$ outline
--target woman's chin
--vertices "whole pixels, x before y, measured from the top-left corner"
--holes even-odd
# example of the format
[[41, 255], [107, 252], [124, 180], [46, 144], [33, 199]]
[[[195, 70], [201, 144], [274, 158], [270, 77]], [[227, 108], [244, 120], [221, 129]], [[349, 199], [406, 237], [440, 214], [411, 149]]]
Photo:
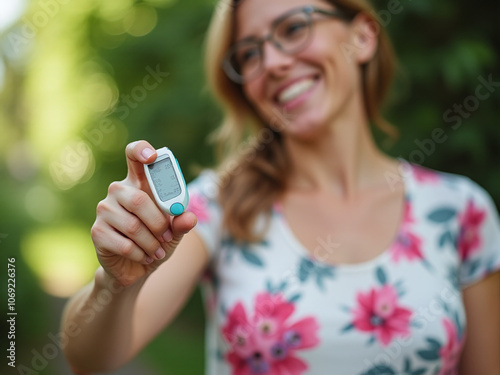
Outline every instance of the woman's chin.
[[309, 122], [307, 123], [293, 123], [289, 124], [285, 130], [283, 131], [283, 135], [287, 138], [291, 140], [295, 140], [301, 142], [313, 142], [319, 140], [324, 137], [324, 127], [318, 124]]

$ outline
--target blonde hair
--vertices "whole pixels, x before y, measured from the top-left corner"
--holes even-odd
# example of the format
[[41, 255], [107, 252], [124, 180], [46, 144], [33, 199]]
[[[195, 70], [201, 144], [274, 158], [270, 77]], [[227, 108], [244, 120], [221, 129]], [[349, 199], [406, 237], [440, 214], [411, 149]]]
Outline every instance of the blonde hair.
[[[221, 125], [213, 135], [221, 165], [219, 171], [221, 182], [219, 189], [219, 198], [223, 213], [223, 224], [237, 241], [259, 241], [264, 233], [254, 231], [256, 220], [261, 213], [266, 213], [269, 220], [272, 205], [279, 195], [284, 192], [289, 164], [280, 133], [272, 125], [264, 123], [245, 98], [242, 87], [229, 79], [221, 67], [225, 54], [232, 42], [235, 2], [231, 0], [219, 0], [210, 25], [206, 43], [205, 60], [206, 76], [210, 88], [223, 108], [225, 116]], [[380, 110], [391, 83], [395, 66], [395, 58], [390, 40], [378, 21], [373, 8], [367, 0], [328, 0], [331, 4], [353, 16], [361, 12], [369, 16], [378, 30], [378, 49], [374, 57], [362, 67], [363, 90], [365, 107], [369, 120], [389, 136], [396, 137], [398, 131], [382, 117]]]

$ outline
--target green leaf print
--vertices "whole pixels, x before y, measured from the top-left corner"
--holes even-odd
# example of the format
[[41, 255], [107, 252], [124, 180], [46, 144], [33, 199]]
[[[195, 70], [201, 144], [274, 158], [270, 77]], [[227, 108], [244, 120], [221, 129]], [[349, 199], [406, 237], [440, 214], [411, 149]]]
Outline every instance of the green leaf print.
[[297, 293], [293, 295], [287, 300], [291, 303], [295, 303], [301, 298], [302, 294], [301, 293]]
[[445, 223], [449, 221], [454, 218], [457, 213], [455, 209], [447, 207], [443, 207], [435, 210], [430, 213], [427, 217], [429, 220], [435, 223]]
[[447, 230], [440, 236], [439, 241], [439, 247], [442, 248], [448, 243], [449, 243], [453, 246], [455, 246], [455, 239], [451, 232], [452, 231]]
[[406, 358], [403, 372], [406, 375], [422, 375], [426, 373], [427, 369], [425, 368], [415, 369], [417, 370], [412, 369], [412, 366], [410, 358]]
[[253, 251], [245, 249], [242, 249], [241, 252], [245, 260], [254, 265], [259, 267], [263, 267], [264, 263], [263, 262]]
[[387, 282], [387, 276], [385, 272], [382, 267], [378, 267], [376, 270], [376, 277], [380, 284], [385, 285]]
[[350, 323], [348, 324], [341, 329], [341, 333], [344, 333], [349, 331], [353, 329], [354, 329], [354, 324], [352, 323]]
[[329, 277], [331, 280], [334, 276], [333, 267], [329, 266], [324, 266], [316, 264], [308, 258], [303, 258], [299, 265], [298, 276], [299, 280], [303, 283], [307, 281], [311, 277], [315, 277], [316, 283], [321, 290], [325, 290], [324, 279]]
[[394, 369], [393, 368], [386, 365], [378, 365], [367, 371], [368, 372], [363, 373], [363, 375], [395, 375], [396, 373]]
[[299, 280], [302, 282], [306, 282], [312, 271], [314, 268], [314, 264], [309, 259], [305, 258], [303, 258], [300, 263], [299, 268]]
[[422, 359], [428, 361], [435, 361], [439, 359], [440, 358], [438, 350], [428, 349], [430, 350], [421, 350], [417, 352], [418, 356]]
[[435, 339], [431, 338], [426, 338], [426, 340], [430, 345], [432, 350], [439, 350], [441, 347], [441, 343]]

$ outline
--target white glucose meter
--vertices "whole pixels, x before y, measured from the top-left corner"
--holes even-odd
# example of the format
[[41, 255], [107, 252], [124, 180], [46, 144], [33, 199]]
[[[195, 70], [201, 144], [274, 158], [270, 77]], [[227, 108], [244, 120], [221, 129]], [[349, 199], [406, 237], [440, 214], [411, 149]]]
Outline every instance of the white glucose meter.
[[177, 159], [174, 156], [170, 149], [164, 147], [157, 150], [157, 159], [152, 163], [144, 165], [145, 172], [150, 188], [159, 207], [168, 214], [176, 216], [182, 214], [187, 207], [189, 198], [185, 181]]

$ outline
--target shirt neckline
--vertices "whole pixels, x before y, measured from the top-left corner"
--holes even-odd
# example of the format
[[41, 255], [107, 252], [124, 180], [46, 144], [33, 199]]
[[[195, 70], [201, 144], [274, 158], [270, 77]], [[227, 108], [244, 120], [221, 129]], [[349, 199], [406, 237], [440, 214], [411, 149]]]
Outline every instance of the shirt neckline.
[[290, 227], [283, 214], [278, 207], [273, 206], [273, 217], [275, 217], [279, 229], [287, 242], [291, 247], [293, 251], [315, 263], [319, 264], [324, 267], [329, 267], [349, 272], [358, 272], [373, 269], [375, 266], [386, 263], [390, 258], [391, 254], [391, 250], [397, 242], [398, 238], [403, 231], [407, 218], [408, 202], [412, 201], [413, 193], [413, 177], [411, 164], [403, 158], [398, 158], [400, 165], [399, 169], [402, 176], [402, 182], [404, 185], [404, 205], [403, 210], [400, 214], [400, 218], [397, 230], [390, 243], [383, 251], [372, 258], [362, 262], [350, 263], [343, 263], [331, 264], [323, 261], [315, 257], [309, 249], [308, 249], [299, 241]]

